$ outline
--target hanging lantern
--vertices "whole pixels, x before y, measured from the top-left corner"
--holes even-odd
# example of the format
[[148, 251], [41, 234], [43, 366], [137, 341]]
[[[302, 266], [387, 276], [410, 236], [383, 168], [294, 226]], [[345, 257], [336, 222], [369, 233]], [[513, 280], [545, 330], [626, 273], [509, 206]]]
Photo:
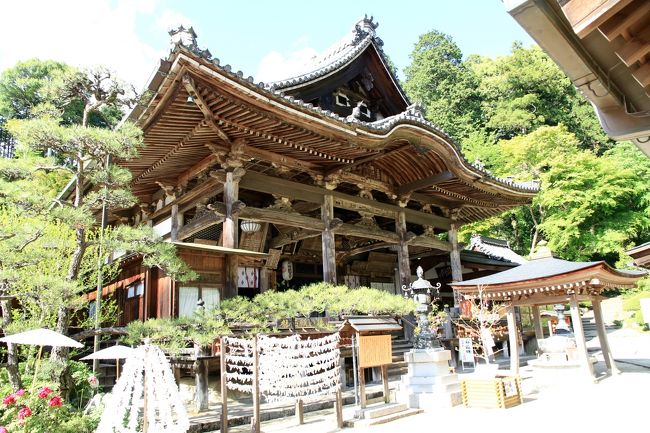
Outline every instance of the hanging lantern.
[[256, 222], [248, 220], [243, 220], [240, 224], [241, 230], [246, 233], [250, 233], [257, 232], [261, 229], [261, 224], [258, 222]]

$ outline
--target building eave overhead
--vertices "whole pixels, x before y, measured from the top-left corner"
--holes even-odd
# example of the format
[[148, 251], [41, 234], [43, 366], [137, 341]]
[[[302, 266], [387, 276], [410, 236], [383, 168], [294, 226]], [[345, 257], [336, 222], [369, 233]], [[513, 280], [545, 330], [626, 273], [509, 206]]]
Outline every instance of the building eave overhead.
[[648, 0], [615, 0], [604, 2], [595, 2], [587, 0], [503, 0], [508, 12], [554, 60], [583, 94], [592, 104], [603, 128], [610, 137], [616, 140], [632, 140], [646, 155], [650, 156], [650, 67], [647, 62], [650, 50], [649, 28], [650, 8]]

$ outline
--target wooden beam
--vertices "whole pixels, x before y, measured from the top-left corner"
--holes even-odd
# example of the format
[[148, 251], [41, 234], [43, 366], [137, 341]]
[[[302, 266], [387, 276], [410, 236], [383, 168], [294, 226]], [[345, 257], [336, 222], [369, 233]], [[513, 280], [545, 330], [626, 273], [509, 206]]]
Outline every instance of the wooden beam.
[[434, 238], [427, 236], [419, 235], [412, 240], [408, 243], [413, 246], [424, 247], [448, 252], [452, 251], [452, 247], [450, 243]]
[[177, 180], [177, 184], [182, 185], [186, 185], [189, 180], [197, 176], [212, 167], [217, 162], [217, 155], [211, 154], [204, 158], [200, 161], [191, 167], [179, 176]]
[[585, 37], [599, 26], [612, 17], [631, 2], [633, 0], [573, 0], [565, 3], [561, 8], [572, 27], [574, 32], [581, 38]]
[[190, 237], [194, 234], [211, 226], [223, 222], [223, 216], [218, 216], [213, 212], [206, 212], [205, 214], [193, 219], [188, 223], [178, 229], [177, 239], [182, 240]]
[[[244, 207], [239, 212], [239, 218], [260, 222], [266, 222], [274, 224], [297, 227], [308, 230], [320, 232], [324, 230], [324, 223], [319, 219], [313, 218], [294, 213], [285, 212], [267, 208], [261, 209], [262, 208]], [[222, 212], [216, 210], [212, 212], [216, 218], [222, 218], [226, 215]]]
[[283, 247], [285, 245], [309, 238], [320, 236], [320, 232], [304, 229], [298, 229], [286, 234], [281, 234], [275, 237], [270, 241], [269, 246], [270, 249], [275, 249]]
[[183, 85], [189, 94], [194, 100], [194, 102], [201, 111], [209, 125], [217, 134], [221, 139], [227, 143], [230, 143], [230, 139], [228, 136], [215, 122], [214, 114], [211, 110], [206, 102], [200, 94], [191, 77], [187, 74], [185, 74], [182, 79]]
[[650, 51], [650, 27], [647, 27], [633, 38], [622, 45], [620, 49], [616, 50], [616, 55], [629, 67], [645, 57]]
[[169, 214], [173, 205], [178, 204], [179, 206], [184, 205], [190, 205], [188, 206], [179, 207], [181, 213], [192, 207], [194, 207], [196, 199], [206, 196], [215, 196], [223, 191], [222, 185], [214, 179], [208, 179], [190, 191], [177, 198], [160, 209], [152, 213], [147, 219], [142, 221], [145, 222]]
[[620, 35], [624, 34], [624, 32], [647, 14], [650, 13], [650, 2], [646, 1], [630, 12], [628, 15], [618, 14], [613, 17], [602, 24], [599, 28], [601, 32], [610, 42]]
[[339, 251], [337, 254], [337, 261], [343, 263], [355, 256], [361, 254], [379, 249], [390, 247], [393, 244], [386, 242], [378, 242], [373, 244], [360, 247], [350, 250], [344, 251]]
[[365, 211], [378, 215], [395, 217], [396, 213], [403, 210], [405, 213], [407, 222], [424, 225], [429, 225], [443, 229], [449, 229], [451, 221], [447, 218], [409, 209], [403, 209], [395, 205], [383, 203], [369, 199], [353, 196], [336, 191], [329, 191], [323, 188], [280, 179], [254, 172], [249, 171], [240, 184], [242, 188], [276, 195], [280, 191], [285, 195], [292, 198], [320, 204], [324, 195], [331, 194], [339, 207], [346, 209], [357, 210], [363, 205]]
[[381, 151], [372, 155], [360, 158], [349, 164], [337, 167], [326, 172], [325, 175], [330, 175], [339, 172], [343, 171], [347, 171], [359, 166], [367, 163], [376, 161], [382, 158], [396, 154], [412, 147], [410, 143], [389, 151]]
[[448, 171], [443, 171], [445, 172], [437, 173], [432, 175], [407, 184], [401, 186], [397, 188], [397, 194], [400, 195], [404, 194], [427, 187], [433, 185], [447, 181], [452, 179], [456, 176], [454, 174]]

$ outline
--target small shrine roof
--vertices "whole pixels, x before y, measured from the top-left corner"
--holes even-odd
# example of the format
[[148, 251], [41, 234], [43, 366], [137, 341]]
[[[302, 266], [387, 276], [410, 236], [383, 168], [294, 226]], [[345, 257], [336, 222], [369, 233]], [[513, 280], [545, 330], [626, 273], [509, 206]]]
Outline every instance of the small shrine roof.
[[512, 250], [507, 240], [496, 239], [479, 235], [473, 235], [467, 249], [481, 252], [494, 259], [507, 261], [518, 264], [523, 264], [529, 262]]

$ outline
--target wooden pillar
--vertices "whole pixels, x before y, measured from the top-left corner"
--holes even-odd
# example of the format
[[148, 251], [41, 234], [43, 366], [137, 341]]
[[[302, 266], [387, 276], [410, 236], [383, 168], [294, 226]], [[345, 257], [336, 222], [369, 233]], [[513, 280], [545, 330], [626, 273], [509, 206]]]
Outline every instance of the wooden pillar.
[[[449, 213], [452, 221], [448, 233], [448, 239], [451, 246], [450, 259], [450, 263], [452, 276], [452, 280], [457, 282], [462, 281], [462, 266], [460, 258], [460, 249], [458, 241], [458, 231], [459, 225], [457, 222], [456, 216], [457, 212], [453, 211]], [[454, 289], [454, 306], [458, 307], [460, 303], [459, 296], [456, 289]]]
[[584, 374], [589, 380], [593, 381], [594, 377], [591, 363], [589, 360], [584, 332], [581, 315], [580, 314], [578, 301], [574, 294], [570, 299], [570, 305], [572, 324], [579, 358]]
[[222, 408], [221, 409], [221, 422], [220, 433], [228, 433], [228, 414], [227, 387], [227, 383], [226, 346], [226, 339], [222, 335], [220, 343], [220, 387]]
[[338, 430], [343, 428], [343, 409], [341, 390], [337, 389], [336, 393], [335, 410], [336, 412], [337, 426]]
[[404, 286], [408, 287], [411, 282], [411, 275], [409, 253], [408, 246], [406, 242], [407, 230], [405, 212], [401, 211], [397, 213], [396, 224], [396, 232], [399, 238], [398, 253], [398, 266], [399, 280], [397, 286], [397, 293], [401, 293], [400, 289]]
[[386, 365], [382, 365], [381, 368], [381, 372], [383, 387], [384, 402], [389, 404], [390, 400], [389, 384], [388, 375], [388, 366]]
[[321, 207], [321, 217], [325, 227], [322, 233], [322, 250], [323, 272], [323, 280], [329, 283], [336, 284], [337, 280], [336, 271], [335, 240], [335, 235], [331, 228], [331, 224], [334, 217], [333, 199], [333, 195], [325, 195], [323, 199], [323, 203]]
[[[239, 180], [244, 173], [236, 173], [229, 169], [225, 174], [224, 189], [223, 194], [226, 211], [222, 229], [223, 246], [229, 248], [238, 248], [238, 219], [236, 215], [233, 211], [233, 206], [238, 199], [239, 185]], [[234, 255], [226, 255], [225, 285], [224, 298], [227, 299], [237, 296], [238, 292], [238, 256]]]
[[267, 267], [262, 267], [260, 270], [260, 283], [259, 281], [260, 292], [262, 293], [268, 290], [269, 288], [269, 277], [270, 269], [266, 268]]
[[260, 433], [260, 398], [259, 375], [259, 363], [258, 340], [256, 335], [253, 340], [253, 368], [252, 389], [253, 411], [253, 416], [251, 422], [251, 433]]
[[535, 305], [531, 307], [531, 309], [533, 318], [533, 322], [535, 333], [536, 339], [539, 340], [544, 338], [543, 328], [542, 328], [540, 312], [540, 307], [536, 305]]
[[516, 323], [515, 312], [514, 307], [510, 306], [507, 310], [507, 320], [509, 340], [510, 350], [509, 349], [510, 361], [510, 369], [513, 374], [519, 374], [519, 362], [518, 339], [518, 331]]
[[297, 424], [300, 425], [304, 424], [304, 404], [302, 399], [297, 399], [295, 403], [295, 415]]
[[592, 303], [595, 321], [602, 353], [608, 370], [613, 374], [619, 374], [620, 372], [617, 367], [613, 358], [610, 347], [609, 347], [607, 335], [602, 315], [601, 303], [600, 299], [593, 299]]
[[208, 410], [209, 404], [208, 368], [208, 362], [200, 357], [204, 356], [203, 348], [199, 345], [195, 345], [195, 353], [196, 359], [194, 364], [195, 376], [195, 398], [196, 408], [198, 412], [202, 412]]
[[366, 407], [367, 401], [365, 387], [365, 379], [364, 368], [360, 366], [358, 368], [359, 389], [360, 401], [360, 406], [362, 410]]
[[170, 239], [173, 243], [174, 242], [178, 240], [179, 218], [178, 208], [178, 204], [173, 204], [171, 210], [171, 226]]

